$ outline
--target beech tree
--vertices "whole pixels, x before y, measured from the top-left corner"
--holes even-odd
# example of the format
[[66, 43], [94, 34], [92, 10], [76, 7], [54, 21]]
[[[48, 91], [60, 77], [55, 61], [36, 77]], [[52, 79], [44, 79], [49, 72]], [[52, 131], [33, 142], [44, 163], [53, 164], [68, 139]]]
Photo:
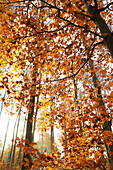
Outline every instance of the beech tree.
[[[77, 169], [90, 168], [94, 169], [98, 168], [103, 169], [113, 168], [113, 146], [112, 123], [113, 102], [112, 81], [113, 41], [112, 24], [112, 9], [113, 3], [111, 0], [107, 1], [91, 0], [40, 0], [36, 1], [32, 0], [13, 0], [11, 1], [1, 0], [0, 5], [0, 47], [1, 51], [0, 58], [0, 75], [1, 73], [0, 86], [1, 90], [6, 88], [6, 95], [1, 99], [4, 103], [4, 107], [8, 107], [12, 98], [17, 104], [17, 111], [21, 104], [28, 109], [28, 117], [26, 135], [24, 149], [24, 155], [22, 169], [29, 169], [33, 167], [45, 167], [49, 168], [54, 167], [58, 169], [62, 168], [63, 169]], [[33, 129], [33, 117], [38, 106], [38, 109], [52, 106], [51, 113], [45, 113], [45, 119], [47, 126], [52, 127], [56, 126], [57, 128], [61, 129], [61, 136], [60, 141], [64, 150], [64, 156], [62, 157], [60, 152], [56, 149], [53, 153], [48, 156], [47, 154], [41, 153], [33, 147], [33, 137], [32, 133]], [[40, 100], [35, 102], [39, 95], [40, 93]], [[28, 73], [24, 72], [28, 66]], [[35, 160], [31, 159], [34, 155]]]

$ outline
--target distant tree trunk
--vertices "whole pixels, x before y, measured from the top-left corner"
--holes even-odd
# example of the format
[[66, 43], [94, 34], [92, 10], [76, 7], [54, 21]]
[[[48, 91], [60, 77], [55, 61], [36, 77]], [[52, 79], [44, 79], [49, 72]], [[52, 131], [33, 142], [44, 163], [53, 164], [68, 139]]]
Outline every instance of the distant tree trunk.
[[[78, 100], [76, 99], [78, 99], [77, 90], [77, 81], [75, 77], [73, 77], [74, 89], [74, 97], [75, 109], [77, 109]], [[82, 130], [83, 124], [82, 126], [81, 120], [79, 124], [80, 129], [80, 133], [82, 137], [83, 135]], [[74, 63], [72, 58], [72, 74], [74, 74], [73, 65]], [[84, 147], [83, 150], [84, 151], [85, 151]], [[77, 115], [80, 116], [80, 115], [81, 114]], [[73, 126], [73, 128], [74, 128], [74, 127]], [[74, 147], [73, 148], [74, 150]]]
[[[54, 150], [54, 130], [53, 121], [54, 117], [52, 117], [51, 120], [51, 128], [50, 126], [51, 130], [51, 152], [55, 151]], [[52, 113], [52, 106], [50, 104], [50, 110]], [[53, 115], [52, 114], [52, 116], [53, 116]]]
[[[77, 98], [77, 87], [75, 77], [73, 77], [74, 89], [74, 98], [75, 106], [76, 108], [76, 103], [79, 103], [75, 101], [78, 99]], [[73, 66], [74, 62], [72, 58], [72, 67], [71, 65], [72, 70], [72, 74], [74, 74]]]
[[[67, 148], [67, 143], [68, 145], [67, 140], [66, 133], [67, 135], [66, 126], [66, 121], [64, 119], [64, 129], [65, 141], [65, 145], [64, 149], [65, 149], [64, 155], [66, 158], [67, 154], [67, 150], [66, 152]], [[64, 112], [64, 116], [65, 118], [65, 114]]]
[[[32, 124], [33, 126], [32, 120], [34, 112], [35, 97], [35, 93], [36, 85], [35, 86], [36, 79], [35, 74], [34, 72], [34, 77], [33, 82], [34, 86], [33, 84], [30, 90], [30, 101], [29, 105], [32, 107], [30, 107], [30, 111], [28, 113], [27, 127], [26, 130], [26, 139], [30, 142], [28, 143], [32, 143], [33, 138], [32, 135]], [[31, 158], [30, 154], [28, 154], [24, 153], [23, 160], [23, 162], [25, 162], [25, 158], [27, 158], [29, 161], [29, 165], [32, 161], [32, 156]], [[22, 170], [29, 169], [25, 167], [23, 163], [21, 170], [22, 168]], [[26, 143], [25, 145], [29, 147], [30, 146]]]
[[44, 138], [43, 127], [41, 130], [42, 141], [41, 142], [41, 153], [45, 152], [44, 151]]
[[[1, 159], [0, 157], [1, 161], [2, 161], [3, 156], [5, 147], [7, 135], [9, 126], [10, 120], [10, 116], [11, 118], [10, 114], [9, 117], [8, 122], [6, 130], [5, 137], [2, 149]], [[11, 110], [12, 112], [12, 107]]]
[[20, 108], [18, 115], [18, 120], [16, 132], [15, 141], [13, 151], [12, 157], [12, 161], [11, 164], [15, 163], [14, 162], [15, 155], [16, 147], [16, 140], [18, 133], [19, 126], [20, 120], [20, 114], [21, 110]]
[[[12, 141], [11, 150], [10, 150], [8, 159], [11, 165], [12, 155], [13, 149], [14, 145], [13, 145], [15, 137], [14, 138], [15, 134], [15, 129], [17, 122], [18, 114], [17, 117], [15, 121], [13, 132], [13, 136]], [[20, 108], [18, 113], [19, 115], [20, 113]]]
[[[0, 112], [0, 117], [1, 115], [4, 103], [3, 100], [2, 100]], [[3, 97], [5, 97], [6, 93], [6, 89], [5, 88], [5, 92]]]
[[[92, 80], [93, 78], [93, 83], [94, 87], [98, 89], [97, 91], [98, 91], [97, 97], [99, 98], [100, 102], [100, 106], [99, 106], [101, 110], [102, 106], [104, 108], [103, 111], [103, 115], [101, 116], [107, 116], [106, 109], [106, 107], [102, 98], [102, 95], [100, 86], [99, 86], [97, 77], [95, 72], [94, 69], [93, 61], [91, 60], [90, 59], [89, 64], [90, 68], [93, 74]], [[113, 143], [112, 141], [112, 145], [108, 145], [105, 143], [106, 148], [109, 161], [111, 166], [113, 167], [113, 153], [112, 155], [113, 151]], [[103, 130], [106, 130], [112, 132], [111, 125], [111, 121], [105, 121], [103, 125]]]
[[[21, 145], [19, 150], [18, 157], [18, 161], [20, 167], [21, 165], [21, 155], [22, 149]], [[23, 140], [24, 136], [25, 129], [26, 123], [26, 117], [25, 117], [23, 129], [22, 137], [21, 138], [21, 142]]]
[[[77, 79], [76, 81], [75, 77], [73, 77], [74, 89], [75, 94], [74, 95], [75, 108], [77, 109], [78, 100], [76, 99], [78, 99], [77, 90]], [[83, 126], [80, 121], [80, 134], [83, 135], [82, 132], [82, 126]], [[73, 59], [72, 62], [72, 74], [74, 74], [73, 65]], [[80, 114], [79, 115], [80, 117]]]
[[[51, 118], [50, 122], [51, 124], [50, 128], [51, 138], [51, 154], [54, 150], [54, 127], [53, 122], [54, 124], [53, 120], [54, 122], [54, 116], [52, 112], [52, 103], [50, 106], [50, 114]], [[52, 95], [51, 97], [51, 104], [52, 102]], [[50, 80], [51, 78], [51, 72], [50, 74]]]
[[16, 118], [13, 130], [13, 135], [11, 148], [9, 154], [9, 158], [8, 159], [11, 165], [12, 156], [13, 146], [15, 131], [16, 124], [17, 122], [17, 118]]
[[[36, 105], [35, 118], [33, 128], [33, 133], [32, 134], [33, 140], [34, 142], [34, 137], [36, 126], [36, 120], [38, 112], [38, 106]], [[37, 102], [36, 102], [38, 105], [39, 101], [39, 95], [37, 98]]]
[[33, 135], [32, 133], [33, 140], [34, 142], [34, 137], [36, 126], [36, 120], [38, 112], [38, 107], [40, 94], [40, 88], [41, 84], [40, 86], [41, 80], [42, 76], [41, 78], [41, 73], [40, 71], [40, 76], [39, 81], [40, 79], [39, 84], [39, 86], [38, 95], [36, 103], [36, 108], [35, 115], [35, 119], [33, 127]]

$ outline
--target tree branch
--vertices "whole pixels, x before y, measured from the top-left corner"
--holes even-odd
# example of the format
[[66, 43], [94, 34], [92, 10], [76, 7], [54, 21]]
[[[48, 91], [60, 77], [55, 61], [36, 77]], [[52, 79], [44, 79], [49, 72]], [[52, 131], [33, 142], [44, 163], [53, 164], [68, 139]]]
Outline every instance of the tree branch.
[[89, 56], [86, 60], [78, 70], [75, 74], [71, 74], [71, 75], [66, 77], [54, 80], [50, 80], [43, 82], [45, 83], [52, 82], [59, 81], [71, 78], [71, 77], [75, 77], [81, 70], [92, 56], [94, 50], [97, 45], [104, 43], [104, 41], [100, 41], [102, 42], [99, 42], [95, 44], [94, 45]]
[[46, 4], [52, 8], [54, 8], [58, 10], [59, 11], [60, 10], [61, 11], [63, 10], [59, 8], [43, 0], [41, 0], [42, 2]]
[[41, 6], [37, 7], [34, 3], [31, 2], [32, 5], [37, 9], [48, 8], [52, 8], [52, 7], [45, 5], [46, 6]]
[[98, 10], [100, 12], [101, 12], [107, 9], [107, 7], [108, 9], [110, 5], [113, 5], [113, 1], [111, 2], [106, 6], [105, 7]]
[[100, 35], [99, 34], [94, 32], [90, 30], [87, 30], [86, 27], [75, 24], [69, 20], [66, 19], [59, 16], [59, 18], [69, 23], [69, 24], [79, 28], [81, 28], [93, 34], [102, 38], [104, 37]]
[[49, 31], [46, 31], [48, 30], [37, 32], [34, 34], [23, 36], [19, 36], [16, 38], [15, 39], [15, 40], [23, 38], [31, 37], [35, 36], [39, 34], [48, 33], [54, 33], [64, 29], [65, 28], [71, 24], [68, 24], [64, 26], [63, 27], [56, 30], [51, 31], [53, 30]]
[[[46, 4], [52, 8], [54, 8], [58, 10], [58, 17], [63, 20], [76, 27], [85, 29], [86, 30], [91, 33], [100, 37], [103, 38], [102, 36], [90, 30], [88, 30], [83, 26], [78, 25], [73, 23], [70, 21], [66, 19], [61, 17], [60, 15], [60, 11], [61, 11], [63, 10], [59, 8], [43, 0], [41, 0], [42, 2]], [[92, 17], [87, 15], [87, 17], [91, 18]], [[82, 14], [82, 15], [86, 16], [83, 14]], [[86, 2], [87, 2], [87, 1], [86, 0]]]

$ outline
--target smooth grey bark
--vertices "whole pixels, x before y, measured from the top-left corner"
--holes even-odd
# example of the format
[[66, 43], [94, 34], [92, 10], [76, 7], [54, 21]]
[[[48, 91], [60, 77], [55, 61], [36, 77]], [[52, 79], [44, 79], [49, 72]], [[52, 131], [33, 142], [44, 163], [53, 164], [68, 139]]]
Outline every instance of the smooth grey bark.
[[95, 23], [99, 29], [101, 33], [101, 34], [103, 37], [104, 41], [107, 46], [107, 47], [111, 54], [111, 55], [113, 59], [113, 34], [110, 30], [104, 19], [101, 17], [100, 12], [101, 12], [97, 7], [90, 5], [88, 5], [87, 0], [84, 0], [85, 4], [86, 4], [87, 10], [92, 18], [92, 19]]

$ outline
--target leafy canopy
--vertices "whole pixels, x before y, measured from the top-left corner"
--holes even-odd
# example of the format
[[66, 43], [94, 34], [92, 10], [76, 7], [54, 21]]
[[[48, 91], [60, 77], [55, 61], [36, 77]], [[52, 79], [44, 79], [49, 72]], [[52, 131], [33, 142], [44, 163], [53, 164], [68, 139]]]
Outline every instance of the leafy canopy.
[[[105, 154], [105, 146], [109, 146], [106, 149], [112, 144], [112, 139], [111, 124], [113, 107], [112, 103], [113, 99], [112, 84], [112, 70], [111, 66], [112, 60], [112, 51], [109, 52], [109, 43], [106, 47], [106, 37], [111, 36], [112, 16], [112, 1], [106, 1], [92, 0], [88, 1], [78, 0], [45, 0], [31, 1], [27, 0], [11, 1], [1, 0], [0, 5], [0, 74], [1, 90], [6, 89], [7, 93], [6, 97], [1, 99], [4, 101], [5, 107], [9, 106], [10, 102], [15, 103], [17, 108], [22, 105], [30, 111], [32, 107], [32, 103], [30, 103], [30, 95], [38, 97], [40, 92], [40, 102], [34, 104], [35, 107], [42, 108], [46, 108], [52, 105], [52, 109], [51, 113], [45, 112], [45, 120], [49, 126], [53, 125], [60, 129], [62, 133], [60, 141], [64, 149], [65, 156], [62, 159], [59, 155], [59, 151], [57, 154], [59, 158], [59, 163], [52, 160], [42, 155], [40, 159], [45, 160], [45, 166], [54, 166], [74, 168], [91, 167], [95, 169], [95, 167], [106, 166], [106, 158], [110, 158], [111, 150]], [[109, 28], [103, 26], [107, 31], [102, 31], [101, 26], [97, 22], [100, 17], [104, 19]], [[95, 8], [95, 12], [93, 15], [90, 10], [92, 4], [92, 12]], [[28, 166], [28, 160], [26, 160], [26, 166]], [[52, 164], [49, 162], [55, 162]]]

